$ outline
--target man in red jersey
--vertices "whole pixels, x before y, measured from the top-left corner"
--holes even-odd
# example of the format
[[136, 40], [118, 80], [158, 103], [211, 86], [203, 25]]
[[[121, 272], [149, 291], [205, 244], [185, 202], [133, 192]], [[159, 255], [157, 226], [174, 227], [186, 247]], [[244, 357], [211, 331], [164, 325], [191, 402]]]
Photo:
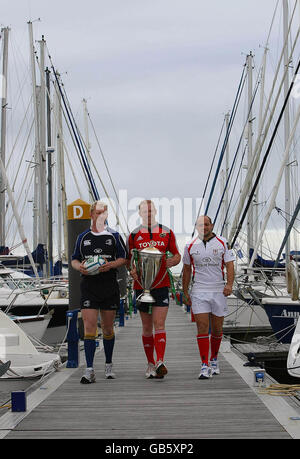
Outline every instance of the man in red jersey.
[[[168, 228], [156, 222], [156, 208], [151, 200], [143, 200], [139, 206], [139, 214], [142, 220], [142, 224], [129, 234], [128, 245], [129, 261], [131, 260], [132, 254], [132, 249], [141, 250], [148, 247], [154, 247], [164, 253], [168, 251], [173, 255], [169, 258], [163, 257], [162, 264], [160, 269], [152, 285], [151, 294], [156, 301], [152, 305], [152, 311], [149, 315], [149, 304], [145, 303], [139, 303], [137, 307], [139, 309], [142, 322], [142, 339], [145, 352], [148, 362], [146, 373], [147, 378], [157, 377], [162, 378], [167, 374], [167, 369], [164, 363], [164, 357], [166, 345], [166, 336], [165, 323], [167, 315], [169, 303], [169, 292], [170, 282], [167, 269], [177, 265], [181, 259], [176, 242], [174, 233]], [[142, 286], [138, 277], [135, 267], [132, 268], [131, 273], [134, 280], [134, 288], [137, 298], [142, 292]], [[154, 360], [154, 348], [156, 352], [156, 360]]]

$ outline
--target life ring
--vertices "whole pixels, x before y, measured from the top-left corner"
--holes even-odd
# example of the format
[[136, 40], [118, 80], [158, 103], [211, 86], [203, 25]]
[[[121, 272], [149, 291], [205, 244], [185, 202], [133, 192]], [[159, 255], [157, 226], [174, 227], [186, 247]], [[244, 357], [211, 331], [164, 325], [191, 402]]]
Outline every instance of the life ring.
[[291, 260], [288, 265], [287, 270], [287, 290], [289, 294], [290, 294], [293, 301], [297, 301], [299, 298], [299, 278], [298, 267], [297, 263], [293, 260]]

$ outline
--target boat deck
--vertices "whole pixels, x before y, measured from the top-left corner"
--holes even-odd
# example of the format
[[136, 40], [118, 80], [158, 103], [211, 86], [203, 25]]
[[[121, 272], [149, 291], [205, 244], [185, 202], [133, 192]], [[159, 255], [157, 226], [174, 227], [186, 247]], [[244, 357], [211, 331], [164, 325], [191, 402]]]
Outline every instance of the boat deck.
[[0, 417], [0, 438], [13, 439], [60, 439], [85, 439], [89, 438], [106, 439], [187, 439], [220, 438], [279, 439], [300, 438], [300, 421], [289, 419], [300, 414], [300, 408], [287, 401], [286, 397], [260, 396], [253, 384], [253, 369], [243, 366], [243, 361], [224, 343], [220, 356], [221, 374], [209, 380], [198, 380], [200, 361], [195, 337], [196, 333], [195, 325], [181, 307], [172, 302], [167, 321], [167, 341], [166, 362], [169, 372], [164, 380], [144, 379], [145, 358], [141, 343], [141, 324], [138, 315], [126, 321], [124, 327], [117, 328], [114, 356], [114, 364], [117, 380], [104, 380], [104, 353], [100, 347], [95, 358], [96, 384], [83, 385], [79, 383], [85, 363], [82, 357], [81, 367], [74, 369], [63, 368], [47, 379], [27, 396], [27, 411], [23, 413], [13, 413], [8, 411]]
[[262, 362], [265, 360], [274, 360], [287, 359], [289, 351], [289, 344], [285, 343], [281, 343], [274, 347], [267, 345], [262, 345], [255, 343], [245, 343], [241, 344], [234, 344], [234, 348], [244, 355], [255, 354], [256, 361]]

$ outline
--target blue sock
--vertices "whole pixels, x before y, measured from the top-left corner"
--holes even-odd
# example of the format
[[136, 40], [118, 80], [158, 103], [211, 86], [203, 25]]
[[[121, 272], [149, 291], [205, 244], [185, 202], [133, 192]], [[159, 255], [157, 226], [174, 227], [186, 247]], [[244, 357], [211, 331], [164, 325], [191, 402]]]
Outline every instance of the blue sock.
[[115, 337], [114, 333], [111, 335], [104, 335], [103, 333], [103, 343], [106, 360], [106, 363], [112, 363], [112, 357], [114, 346], [115, 341]]
[[87, 367], [91, 368], [93, 367], [94, 353], [95, 355], [96, 345], [95, 337], [91, 338], [92, 337], [84, 337], [84, 345], [86, 361]]

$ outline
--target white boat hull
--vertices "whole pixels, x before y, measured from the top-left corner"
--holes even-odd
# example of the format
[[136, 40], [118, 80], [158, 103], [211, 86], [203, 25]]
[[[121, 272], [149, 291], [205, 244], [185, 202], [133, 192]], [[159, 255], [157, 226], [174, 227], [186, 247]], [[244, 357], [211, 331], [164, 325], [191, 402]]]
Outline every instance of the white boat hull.
[[38, 352], [38, 351], [25, 333], [10, 317], [1, 311], [0, 312], [0, 364], [4, 364], [9, 361], [11, 362], [10, 366], [6, 373], [2, 375], [0, 379], [17, 378], [34, 378], [48, 373], [59, 366], [61, 362], [59, 355], [57, 354]]
[[295, 331], [294, 332], [290, 346], [289, 351], [287, 362], [287, 370], [290, 376], [300, 378], [300, 319], [298, 319]]
[[0, 379], [17, 378], [33, 378], [41, 376], [48, 373], [52, 370], [59, 367], [61, 362], [60, 358], [57, 354], [45, 353], [40, 353], [37, 355], [32, 355], [28, 354], [24, 355], [14, 355], [6, 354], [5, 357], [6, 361], [11, 361], [10, 367], [8, 370]]
[[50, 321], [52, 317], [52, 313], [48, 313], [50, 314], [35, 316], [16, 316], [8, 315], [12, 320], [20, 326], [20, 327], [28, 336], [36, 338], [42, 341], [45, 334]]
[[267, 315], [263, 307], [259, 305], [251, 305], [244, 301], [238, 298], [231, 294], [227, 299], [228, 313], [224, 319], [224, 326], [234, 327], [237, 329], [242, 328], [249, 327], [249, 329], [255, 329], [261, 327], [270, 327], [270, 323]]

